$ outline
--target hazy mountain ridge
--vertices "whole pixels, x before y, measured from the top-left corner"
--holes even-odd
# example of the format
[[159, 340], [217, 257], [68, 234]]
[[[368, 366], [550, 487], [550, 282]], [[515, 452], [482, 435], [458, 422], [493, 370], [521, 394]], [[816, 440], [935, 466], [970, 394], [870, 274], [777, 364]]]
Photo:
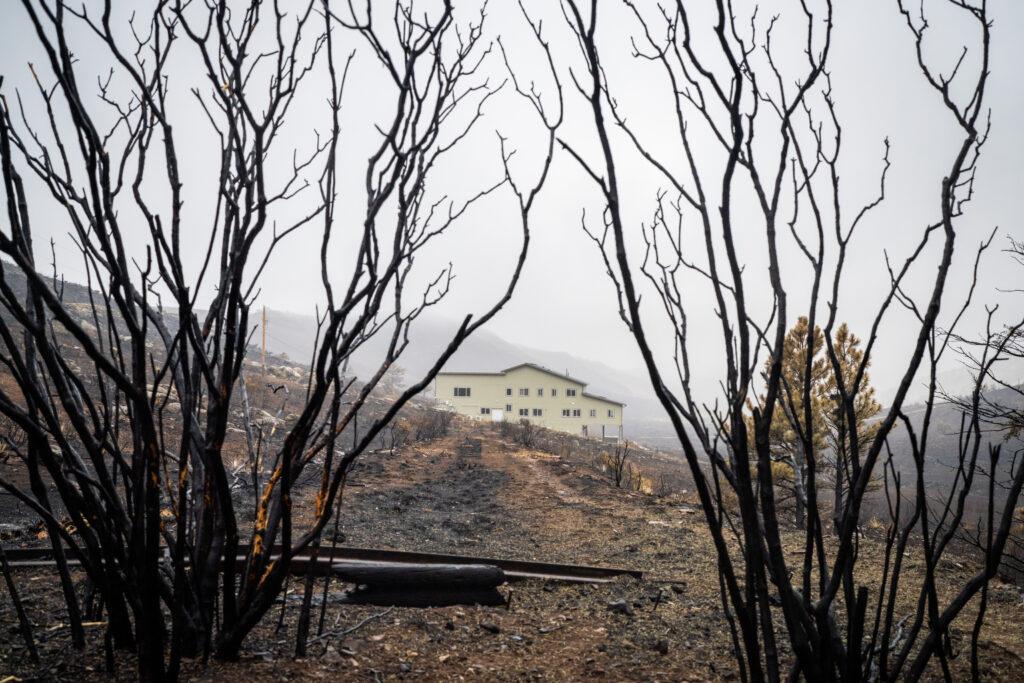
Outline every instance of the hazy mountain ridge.
[[[602, 362], [579, 357], [567, 352], [538, 349], [516, 344], [484, 328], [469, 337], [445, 366], [444, 371], [479, 372], [496, 372], [524, 362], [532, 362], [557, 372], [567, 374], [587, 383], [588, 391], [626, 403], [624, 419], [628, 426], [651, 420], [665, 421], [663, 412], [654, 395], [646, 375], [637, 375]], [[441, 351], [447, 346], [457, 326], [456, 322], [437, 317], [423, 317], [415, 322], [410, 333], [410, 345], [398, 360], [398, 365], [405, 369], [407, 381], [422, 377]], [[312, 352], [316, 329], [314, 317], [267, 309], [269, 325], [268, 347], [276, 353], [286, 353], [294, 360], [306, 362]], [[373, 372], [383, 354], [389, 339], [385, 330], [356, 353], [349, 369], [359, 376]]]
[[[678, 438], [650, 387], [646, 373], [634, 373], [566, 352], [533, 348], [512, 342], [486, 329], [481, 329], [469, 337], [443, 369], [450, 371], [496, 372], [523, 362], [532, 362], [587, 382], [589, 391], [627, 403], [624, 418], [627, 438], [670, 450], [678, 448]], [[928, 483], [942, 490], [952, 483], [958, 454], [959, 412], [956, 406], [944, 401], [937, 401], [932, 414], [932, 431], [928, 451]], [[268, 357], [273, 363], [276, 356], [285, 356], [294, 363], [309, 363], [316, 337], [316, 321], [313, 316], [268, 309]], [[458, 323], [438, 317], [424, 317], [414, 323], [410, 344], [397, 363], [406, 370], [406, 381], [422, 377], [451, 338]], [[355, 355], [349, 369], [358, 376], [367, 376], [374, 371], [388, 341], [386, 329]], [[909, 475], [914, 468], [906, 428], [897, 427], [890, 440], [898, 469]], [[85, 285], [57, 280], [56, 289], [68, 303], [87, 306], [90, 301], [89, 289]], [[941, 373], [947, 393], [967, 393], [969, 374], [965, 368]], [[4, 262], [2, 276], [19, 298], [25, 294], [25, 277], [15, 265]], [[904, 411], [916, 429], [920, 428], [924, 410], [922, 403], [905, 405]], [[253, 329], [252, 344], [258, 350], [261, 338], [259, 309], [254, 308], [250, 315], [250, 325]], [[1017, 401], [1009, 389], [994, 388], [984, 392], [991, 401]], [[84, 309], [80, 323], [91, 325], [91, 315]], [[176, 319], [166, 311], [169, 329], [175, 329]], [[1017, 367], [1003, 368], [1005, 374], [1013, 375]], [[100, 294], [94, 290], [91, 296], [98, 301]]]
[[[578, 357], [568, 352], [536, 349], [511, 342], [486, 329], [481, 329], [468, 338], [445, 367], [446, 371], [468, 371], [495, 372], [525, 362], [536, 363], [557, 372], [566, 373], [587, 383], [589, 391], [627, 403], [626, 421], [665, 419], [645, 375], [638, 376], [598, 361]], [[317, 325], [314, 316], [268, 309], [267, 352], [274, 356], [283, 356], [294, 362], [306, 364], [310, 361], [316, 338]], [[399, 359], [398, 365], [405, 369], [407, 381], [422, 377], [450, 341], [457, 326], [456, 322], [435, 316], [421, 318], [414, 323], [409, 346]], [[349, 369], [357, 375], [366, 377], [376, 369], [389, 340], [386, 328], [355, 354]], [[90, 291], [88, 286], [58, 279], [54, 288], [67, 303], [76, 307], [90, 305]], [[3, 278], [19, 299], [26, 295], [25, 276], [16, 265], [3, 262]], [[258, 350], [261, 343], [261, 311], [254, 306], [250, 313], [251, 343]], [[176, 317], [173, 310], [164, 310], [168, 329], [176, 329]], [[80, 324], [91, 325], [91, 312], [83, 308]], [[93, 289], [92, 299], [101, 304], [101, 293]], [[40, 273], [48, 279], [52, 276]]]
[[[931, 428], [928, 437], [925, 474], [926, 485], [929, 490], [937, 494], [945, 494], [956, 480], [961, 448], [961, 422], [962, 412], [959, 406], [947, 401], [935, 401], [930, 418]], [[1000, 431], [993, 432], [991, 427], [982, 424], [982, 444], [978, 454], [978, 465], [986, 472], [989, 468], [988, 446], [1002, 446], [1002, 456], [997, 470], [1000, 480], [1009, 476], [1009, 469], [1014, 460], [1013, 454], [1022, 448], [1021, 438], [1006, 439], [1006, 435]], [[889, 441], [895, 457], [893, 462], [904, 477], [904, 486], [912, 487], [915, 470], [909, 432], [901, 423], [891, 433]], [[1020, 407], [1021, 397], [1009, 388], [993, 388], [984, 391], [986, 400], [994, 404]], [[920, 404], [905, 406], [904, 411], [919, 438], [925, 415], [926, 406]], [[980, 506], [985, 498], [985, 487], [976, 485], [971, 497], [972, 503]], [[1004, 488], [997, 487], [996, 498], [1002, 500], [1005, 494]], [[969, 424], [965, 423], [963, 428], [969, 428]]]

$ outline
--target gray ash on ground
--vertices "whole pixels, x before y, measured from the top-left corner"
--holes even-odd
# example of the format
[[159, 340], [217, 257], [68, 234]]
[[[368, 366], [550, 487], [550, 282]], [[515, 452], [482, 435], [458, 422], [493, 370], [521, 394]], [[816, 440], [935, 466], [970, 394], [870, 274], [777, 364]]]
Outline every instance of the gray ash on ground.
[[[509, 607], [389, 608], [339, 605], [333, 601], [347, 586], [331, 584], [326, 613], [326, 635], [311, 645], [306, 659], [292, 659], [301, 581], [291, 581], [283, 600], [246, 641], [240, 662], [188, 663], [185, 679], [249, 683], [254, 680], [410, 680], [557, 681], [586, 679], [668, 681], [737, 679], [727, 623], [722, 614], [713, 545], [693, 500], [680, 493], [659, 497], [615, 488], [594, 462], [595, 450], [576, 446], [559, 454], [521, 447], [488, 426], [459, 421], [447, 437], [366, 454], [354, 470], [344, 496], [340, 528], [346, 545], [633, 567], [645, 571], [645, 580], [622, 578], [597, 586], [523, 580], [502, 587]], [[9, 602], [0, 602], [0, 670], [60, 680], [107, 680], [102, 654], [102, 627], [91, 627], [89, 645], [84, 655], [70, 651], [60, 598], [51, 574], [39, 570], [16, 572], [34, 622], [47, 669], [40, 672], [27, 665]], [[986, 678], [1009, 681], [1022, 666], [1024, 647], [1018, 626], [1024, 614], [1020, 600], [992, 599], [982, 646]], [[883, 566], [881, 543], [867, 535], [860, 546], [868, 566]], [[118, 657], [117, 680], [134, 680], [131, 658]], [[958, 643], [971, 636], [972, 614], [952, 628]], [[641, 453], [641, 464], [672, 468], [672, 461]], [[951, 583], [963, 580], [970, 569], [943, 567]], [[903, 614], [914, 609], [912, 596], [899, 609]]]
[[[367, 455], [352, 472], [352, 480], [360, 485], [346, 490], [347, 502], [342, 511], [341, 524], [347, 544], [389, 548], [457, 552], [480, 547], [484, 537], [497, 533], [517, 534], [516, 523], [505, 514], [498, 495], [509, 480], [509, 474], [484, 467], [479, 454], [458, 449], [453, 453], [446, 451], [423, 451], [413, 448], [404, 454], [377, 452]], [[401, 458], [406, 465], [412, 459], [431, 475], [397, 486], [387, 484], [392, 479], [383, 460]]]

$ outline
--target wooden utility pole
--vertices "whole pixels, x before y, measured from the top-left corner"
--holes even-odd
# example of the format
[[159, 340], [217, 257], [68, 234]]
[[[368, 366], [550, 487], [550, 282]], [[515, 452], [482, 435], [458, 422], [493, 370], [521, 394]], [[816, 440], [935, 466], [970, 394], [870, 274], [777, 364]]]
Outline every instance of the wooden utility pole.
[[266, 376], [266, 349], [267, 327], [267, 322], [266, 307], [262, 306], [262, 333], [261, 356], [261, 360], [263, 375]]

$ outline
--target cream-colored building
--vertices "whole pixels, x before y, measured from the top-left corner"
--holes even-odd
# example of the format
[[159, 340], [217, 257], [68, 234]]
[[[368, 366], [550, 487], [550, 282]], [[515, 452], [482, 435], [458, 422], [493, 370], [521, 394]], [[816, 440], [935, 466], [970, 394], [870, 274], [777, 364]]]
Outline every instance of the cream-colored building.
[[622, 439], [623, 403], [586, 392], [585, 382], [531, 363], [524, 363], [498, 372], [490, 373], [446, 372], [437, 374], [435, 381], [435, 397], [442, 406], [478, 420], [516, 422], [525, 419], [541, 427], [594, 438]]

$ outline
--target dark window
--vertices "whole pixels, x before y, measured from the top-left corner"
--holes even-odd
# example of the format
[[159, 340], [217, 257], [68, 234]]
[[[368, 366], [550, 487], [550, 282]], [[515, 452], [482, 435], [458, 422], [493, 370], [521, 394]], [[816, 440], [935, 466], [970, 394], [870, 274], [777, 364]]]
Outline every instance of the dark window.
[[565, 417], [569, 417], [570, 415], [570, 410], [568, 409], [563, 409], [562, 412], [562, 416]]
[[544, 394], [544, 389], [542, 388], [538, 388], [537, 391], [537, 396], [543, 396]]
[[596, 410], [592, 409], [591, 411], [590, 409], [590, 417], [596, 417]]
[[576, 389], [571, 388], [567, 388], [566, 391], [566, 396], [573, 397], [577, 396], [576, 395]]
[[528, 396], [529, 394], [529, 389], [527, 388], [520, 388], [519, 391], [519, 395], [522, 396]]
[[508, 387], [510, 388], [506, 388], [506, 396], [511, 396], [512, 394], [512, 388]]
[[468, 387], [454, 387], [454, 396], [459, 397], [469, 397], [471, 394], [471, 389]]
[[529, 410], [525, 408], [520, 408], [518, 412], [520, 416], [524, 416], [524, 417], [529, 415]]
[[534, 408], [532, 412], [533, 416], [537, 417], [542, 416], [542, 409]]
[[557, 389], [553, 388], [552, 387], [550, 395], [553, 397], [556, 397], [557, 395]]
[[614, 411], [611, 409], [609, 409], [608, 412], [608, 417], [614, 417]]
[[581, 415], [581, 410], [579, 409], [573, 409], [572, 414], [573, 417], [580, 417]]
[[480, 413], [484, 415], [488, 415], [491, 413], [491, 409], [489, 408], [484, 407], [480, 409]]
[[506, 404], [505, 409], [505, 411], [511, 413], [512, 409], [512, 405], [510, 404]]

